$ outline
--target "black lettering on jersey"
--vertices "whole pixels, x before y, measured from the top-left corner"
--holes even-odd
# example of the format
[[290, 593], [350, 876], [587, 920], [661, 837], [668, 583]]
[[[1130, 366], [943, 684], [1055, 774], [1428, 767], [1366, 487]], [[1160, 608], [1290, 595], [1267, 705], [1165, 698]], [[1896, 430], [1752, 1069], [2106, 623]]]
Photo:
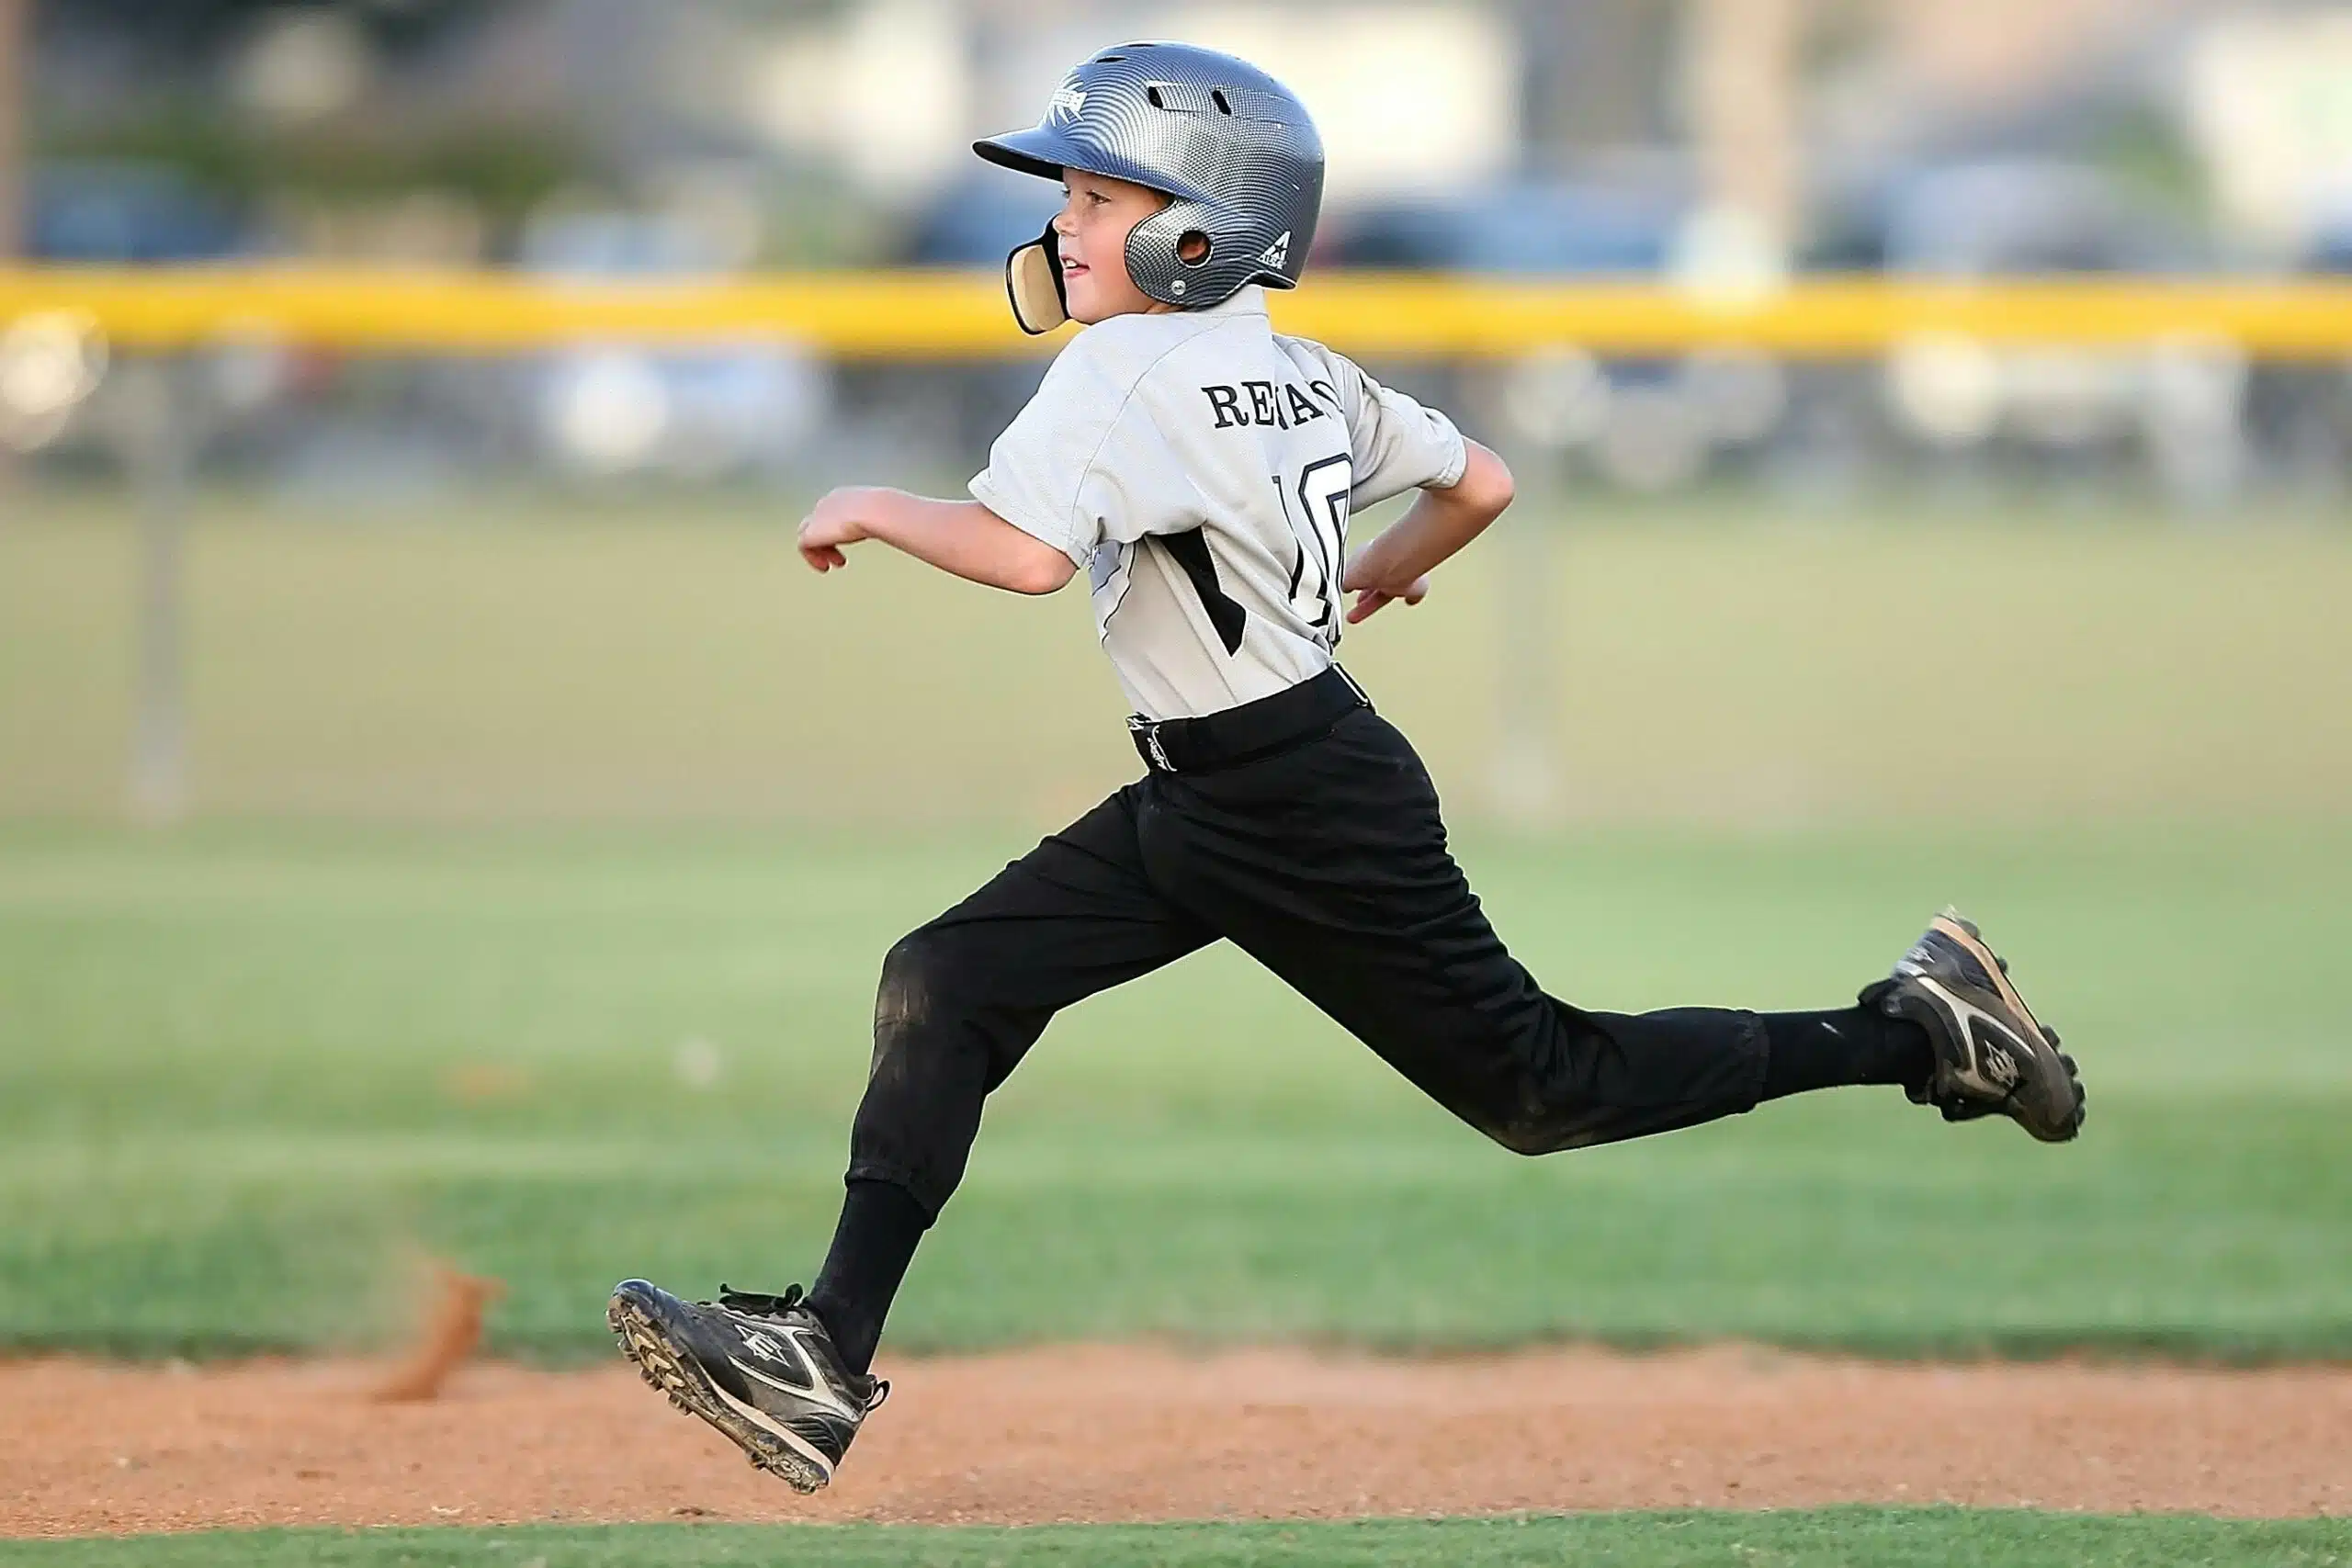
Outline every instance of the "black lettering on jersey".
[[1147, 536], [1168, 554], [1184, 572], [1200, 599], [1214, 628], [1229, 656], [1238, 652], [1246, 625], [1246, 609], [1222, 590], [1212, 554], [1204, 532], [1198, 528], [1180, 534]]
[[1251, 380], [1240, 384], [1250, 396], [1251, 423], [1260, 425], [1275, 425], [1287, 429], [1273, 396], [1273, 387], [1272, 381]]
[[[1287, 430], [1325, 416], [1329, 410], [1318, 406], [1295, 383], [1275, 383], [1270, 380], [1246, 380], [1238, 386], [1216, 385], [1200, 388], [1211, 406], [1216, 429], [1266, 425]], [[1334, 409], [1340, 407], [1337, 395], [1328, 383], [1313, 382], [1308, 384]]]
[[1310, 379], [1307, 384], [1310, 389], [1314, 392], [1336, 412], [1342, 407], [1341, 400], [1334, 386], [1329, 382], [1319, 379]]

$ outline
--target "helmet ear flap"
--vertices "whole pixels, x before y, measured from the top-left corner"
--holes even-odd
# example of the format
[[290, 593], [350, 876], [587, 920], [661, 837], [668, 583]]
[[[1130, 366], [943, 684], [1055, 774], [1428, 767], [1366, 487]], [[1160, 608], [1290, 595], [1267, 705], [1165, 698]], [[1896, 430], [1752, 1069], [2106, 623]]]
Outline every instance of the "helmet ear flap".
[[1011, 308], [1017, 323], [1027, 334], [1037, 335], [1051, 332], [1069, 321], [1066, 280], [1060, 264], [1057, 233], [1049, 222], [1040, 238], [1013, 250], [1007, 257], [1006, 282]]

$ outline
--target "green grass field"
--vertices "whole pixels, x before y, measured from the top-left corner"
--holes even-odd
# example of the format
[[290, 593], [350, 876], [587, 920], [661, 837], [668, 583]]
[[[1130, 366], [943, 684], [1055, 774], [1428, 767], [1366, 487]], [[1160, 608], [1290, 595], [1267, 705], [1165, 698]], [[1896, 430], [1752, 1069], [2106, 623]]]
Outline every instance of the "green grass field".
[[422, 1568], [427, 1564], [529, 1568], [703, 1568], [786, 1562], [810, 1568], [1006, 1568], [1014, 1563], [1049, 1568], [1545, 1568], [1566, 1562], [1600, 1568], [1922, 1568], [1956, 1562], [2020, 1568], [2171, 1568], [2223, 1562], [2255, 1568], [2331, 1568], [2352, 1562], [2352, 1522], [2228, 1522], [2177, 1516], [2107, 1517], [1988, 1511], [1840, 1508], [1759, 1515], [1686, 1513], [1326, 1525], [1222, 1525], [1003, 1529], [844, 1527], [745, 1529], [734, 1527], [280, 1531], [40, 1543], [0, 1541], [0, 1564], [30, 1568]]
[[[2352, 1356], [2352, 1000], [2343, 989], [2352, 859], [2352, 540], [2299, 524], [2222, 536], [2106, 516], [1988, 525], [1731, 524], [1716, 514], [1582, 520], [1564, 537], [1555, 634], [1569, 823], [1536, 839], [1479, 826], [1495, 716], [1494, 570], [1465, 567], [1428, 607], [1351, 638], [1351, 663], [1423, 746], [1465, 827], [1458, 849], [1511, 946], [1559, 993], [1594, 1007], [1832, 1004], [1882, 969], [1947, 897], [1977, 914], [2084, 1064], [2092, 1119], [2078, 1146], [2043, 1149], [2005, 1125], [1949, 1128], [1885, 1090], [1825, 1095], [1650, 1143], [1524, 1162], [1455, 1126], [1298, 1000], [1230, 953], [1211, 952], [1063, 1018], [992, 1107], [968, 1183], [917, 1262], [890, 1340], [902, 1350], [1144, 1334], [1445, 1348], [1585, 1336], [1634, 1344], [1731, 1337], [1894, 1353], [2091, 1349], [2232, 1358]], [[603, 1295], [630, 1272], [691, 1290], [806, 1279], [830, 1230], [880, 953], [1132, 768], [1081, 606], [996, 598], [865, 559], [839, 584], [797, 576], [779, 530], [749, 514], [326, 522], [227, 496], [207, 503], [191, 556], [196, 824], [164, 833], [114, 827], [127, 712], [130, 535], [100, 501], [52, 497], [0, 522], [0, 1349], [69, 1348], [140, 1356], [374, 1345], [395, 1332], [404, 1272], [426, 1251], [506, 1280], [494, 1348], [537, 1360], [604, 1357]], [[831, 1530], [790, 1537], [795, 1561], [1385, 1562], [2334, 1562], [2352, 1554], [2343, 1526], [1843, 1511], [1440, 1525], [969, 1534]], [[408, 1533], [0, 1545], [1, 1562], [752, 1561], [779, 1537], [704, 1529]]]
[[[2095, 1345], [2235, 1356], [2352, 1353], [2352, 1062], [2340, 964], [2352, 919], [2336, 889], [2352, 833], [2139, 830], [1975, 839], [1890, 832], [1748, 840], [1618, 833], [1542, 844], [1472, 839], [1462, 851], [1514, 948], [1559, 992], [1603, 1007], [1832, 1002], [1883, 968], [1945, 894], [1981, 912], [2084, 1061], [2094, 1116], [2078, 1146], [2042, 1148], [2004, 1124], [1950, 1128], [1885, 1089], [1830, 1095], [1640, 1145], [1523, 1161], [1455, 1125], [1246, 960], [1216, 951], [1070, 1012], [993, 1104], [968, 1184], [919, 1260], [895, 1329], [902, 1348], [1157, 1333], [1464, 1346], [1585, 1334], [1634, 1342], [1733, 1335], [1899, 1352]], [[0, 1341], [149, 1353], [329, 1344], [366, 1331], [352, 1307], [417, 1245], [511, 1282], [496, 1331], [503, 1349], [556, 1358], [604, 1353], [603, 1292], [633, 1272], [690, 1287], [805, 1276], [829, 1233], [879, 953], [1023, 841], [978, 832], [888, 842], [768, 831], [443, 831], [209, 828], [165, 837], [56, 828], [0, 832], [0, 1034], [20, 1044], [0, 1065]]]
[[[220, 493], [199, 507], [188, 556], [188, 673], [195, 805], [210, 815], [482, 820], [753, 819], [848, 824], [865, 833], [946, 820], [1059, 826], [1132, 766], [1116, 692], [1078, 592], [1036, 602], [974, 588], [888, 555], [861, 551], [851, 570], [819, 579], [790, 550], [790, 502], [574, 503], [467, 498], [391, 511]], [[2343, 817], [2351, 802], [2352, 532], [2340, 519], [2258, 515], [2184, 526], [2124, 506], [1939, 513], [1920, 502], [1840, 512], [1727, 499], [1682, 508], [1514, 513], [1502, 528], [1555, 536], [1550, 588], [1533, 595], [1524, 659], [1551, 666], [1567, 819], [1770, 829], [1946, 817], [2008, 823]], [[119, 497], [34, 492], [0, 501], [0, 816], [113, 817], [119, 809], [131, 686], [136, 545]], [[1446, 568], [1430, 602], [1350, 633], [1346, 660], [1420, 747], [1465, 821], [1487, 805], [1505, 634], [1498, 579], [1525, 570], [1505, 534]]]

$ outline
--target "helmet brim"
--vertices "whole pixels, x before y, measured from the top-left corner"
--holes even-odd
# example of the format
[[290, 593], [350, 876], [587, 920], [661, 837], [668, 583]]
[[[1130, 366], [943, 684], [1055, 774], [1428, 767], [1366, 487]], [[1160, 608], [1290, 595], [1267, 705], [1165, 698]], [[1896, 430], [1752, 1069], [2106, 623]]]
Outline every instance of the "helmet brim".
[[1027, 175], [1059, 181], [1068, 168], [1129, 182], [1179, 199], [1199, 201], [1207, 199], [1204, 193], [1161, 172], [1148, 170], [1127, 159], [1054, 128], [1038, 126], [978, 141], [972, 144], [975, 153], [988, 162]]

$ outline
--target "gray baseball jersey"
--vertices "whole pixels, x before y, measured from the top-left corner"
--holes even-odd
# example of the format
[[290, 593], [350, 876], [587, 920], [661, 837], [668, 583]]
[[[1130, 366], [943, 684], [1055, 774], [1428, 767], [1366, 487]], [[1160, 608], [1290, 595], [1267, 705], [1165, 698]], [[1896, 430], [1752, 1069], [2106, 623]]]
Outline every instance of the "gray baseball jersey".
[[1417, 487], [1452, 487], [1467, 462], [1463, 436], [1446, 417], [1373, 381], [1348, 359], [1316, 343], [1272, 333], [1261, 287], [1252, 286], [1204, 311], [1122, 315], [1084, 329], [1062, 350], [1030, 402], [993, 445], [988, 468], [970, 481], [971, 495], [1001, 517], [1062, 551], [1088, 573], [1100, 637], [1134, 710], [1148, 719], [1197, 716], [1272, 694], [1329, 667], [1342, 629], [1340, 586], [1350, 512]]

